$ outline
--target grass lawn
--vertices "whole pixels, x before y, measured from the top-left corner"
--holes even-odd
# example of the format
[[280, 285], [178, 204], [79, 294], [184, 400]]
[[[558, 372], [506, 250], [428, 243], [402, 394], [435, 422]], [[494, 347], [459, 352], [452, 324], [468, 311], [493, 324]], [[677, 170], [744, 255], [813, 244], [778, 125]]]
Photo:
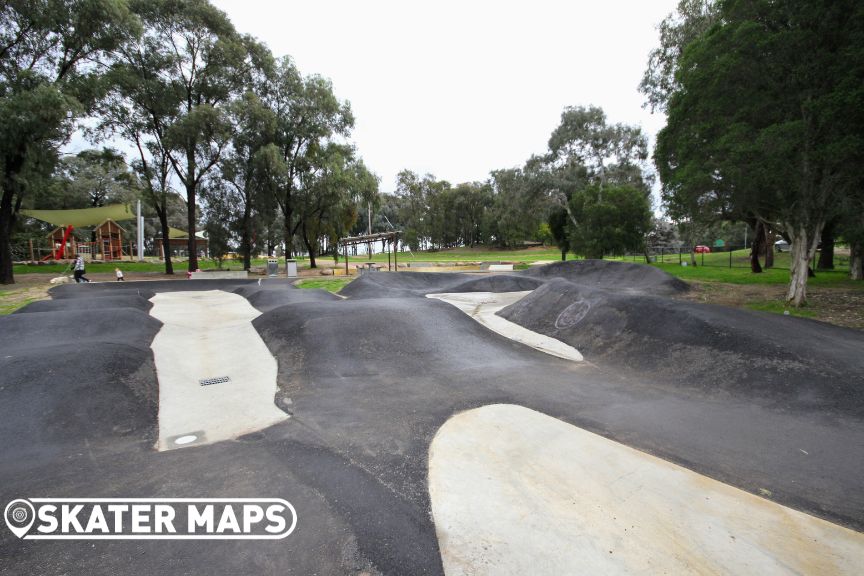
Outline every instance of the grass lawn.
[[317, 279], [301, 279], [294, 283], [296, 287], [307, 289], [323, 289], [333, 293], [339, 292], [342, 288], [353, 280], [353, 277], [347, 278], [341, 278]]
[[744, 304], [745, 308], [752, 310], [781, 314], [787, 314], [795, 316], [814, 318], [818, 318], [819, 314], [816, 310], [809, 308], [788, 308], [783, 301], [767, 300], [765, 301], [758, 301], [748, 302]]
[[0, 315], [5, 315], [10, 314], [18, 309], [38, 300], [48, 299], [48, 289], [51, 285], [46, 282], [24, 282], [9, 286], [0, 291]]
[[[682, 266], [678, 264], [669, 264], [657, 263], [653, 265], [672, 275], [688, 281], [709, 282], [719, 282], [729, 284], [761, 284], [784, 285], [789, 284], [790, 274], [788, 270], [775, 268], [765, 270], [759, 274], [752, 274], [748, 268], [729, 268], [705, 266]], [[864, 282], [850, 280], [846, 270], [835, 270], [833, 271], [817, 271], [816, 276], [808, 280], [808, 287], [831, 287], [864, 290]]]
[[[165, 269], [164, 262], [140, 262], [121, 261], [119, 262], [90, 262], [86, 264], [86, 273], [112, 273], [117, 266], [125, 272], [151, 272], [162, 273]], [[34, 273], [58, 276], [69, 268], [67, 264], [47, 264], [43, 265], [14, 265], [13, 274], [29, 274]], [[242, 270], [242, 261], [223, 261], [223, 269]], [[203, 270], [217, 268], [215, 261], [201, 259], [198, 267]], [[173, 262], [175, 274], [184, 274], [187, 268], [186, 261], [178, 262]], [[266, 266], [266, 259], [253, 260], [253, 266]]]

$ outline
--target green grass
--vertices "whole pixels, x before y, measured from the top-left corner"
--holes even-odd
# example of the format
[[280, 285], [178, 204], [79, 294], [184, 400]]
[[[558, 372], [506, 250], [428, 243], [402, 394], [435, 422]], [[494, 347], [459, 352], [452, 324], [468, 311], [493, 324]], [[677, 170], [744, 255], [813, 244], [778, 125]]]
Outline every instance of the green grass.
[[818, 316], [817, 312], [811, 309], [803, 308], [788, 307], [785, 303], [771, 300], [757, 301], [747, 303], [744, 305], [747, 309], [772, 313], [781, 314], [788, 313], [793, 316], [814, 318]]
[[4, 293], [0, 293], [0, 316], [6, 315], [10, 314], [23, 307], [37, 300], [38, 299], [26, 299], [17, 301], [9, 302], [3, 301]]
[[[86, 264], [86, 272], [91, 273], [112, 273], [117, 266], [125, 272], [147, 272], [164, 273], [165, 267], [163, 262], [138, 262], [121, 261], [117, 262], [90, 262]], [[47, 264], [43, 265], [14, 265], [13, 274], [37, 273], [57, 275], [61, 274], [70, 267], [66, 264]], [[223, 261], [223, 269], [242, 270], [242, 261]], [[217, 268], [216, 263], [210, 260], [199, 260], [199, 268], [204, 270]], [[174, 273], [183, 273], [187, 268], [186, 260], [180, 262], [174, 261]], [[253, 260], [253, 266], [266, 266], [266, 259]]]
[[[788, 284], [790, 278], [788, 270], [774, 268], [765, 270], [759, 274], [752, 274], [748, 268], [729, 268], [705, 266], [682, 266], [676, 263], [657, 263], [653, 265], [672, 275], [688, 281], [713, 282], [721, 282], [733, 284], [770, 284], [783, 285]], [[848, 272], [841, 270], [833, 271], [818, 271], [815, 277], [808, 279], [808, 286], [825, 286], [854, 289], [864, 289], [864, 282], [855, 281], [848, 279]]]
[[16, 300], [6, 300], [16, 292], [13, 291], [0, 291], [0, 315], [7, 315], [33, 301], [29, 299], [24, 301]]
[[300, 288], [307, 289], [323, 289], [333, 293], [337, 293], [346, 285], [351, 282], [354, 278], [333, 278], [329, 279], [303, 279], [295, 282], [295, 285]]

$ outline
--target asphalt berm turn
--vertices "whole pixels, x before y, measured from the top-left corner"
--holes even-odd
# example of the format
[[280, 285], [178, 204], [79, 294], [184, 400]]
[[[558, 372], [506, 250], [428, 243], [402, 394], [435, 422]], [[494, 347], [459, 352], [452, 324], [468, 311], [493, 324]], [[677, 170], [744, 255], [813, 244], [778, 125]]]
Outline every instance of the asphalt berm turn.
[[[864, 526], [864, 333], [802, 319], [715, 307], [669, 299], [687, 285], [654, 268], [626, 263], [576, 261], [509, 274], [372, 273], [355, 280], [338, 297], [320, 290], [299, 290], [281, 280], [248, 281], [198, 280], [65, 285], [51, 289], [52, 301], [35, 303], [0, 321], [0, 431], [5, 444], [0, 456], [0, 502], [27, 497], [276, 497], [288, 499], [297, 509], [298, 529], [283, 541], [23, 541], [0, 529], [0, 574], [442, 574], [443, 568], [427, 484], [429, 447], [436, 433], [455, 413], [492, 404], [520, 405], [750, 492], [860, 532]], [[243, 295], [261, 314], [252, 323], [278, 362], [276, 405], [292, 417], [262, 431], [233, 440], [163, 452], [156, 451], [159, 388], [150, 344], [162, 325], [148, 313], [157, 292], [219, 290]], [[499, 313], [503, 318], [576, 347], [586, 360], [578, 363], [552, 357], [491, 332], [451, 305], [423, 296], [443, 292], [513, 292], [534, 291]]]

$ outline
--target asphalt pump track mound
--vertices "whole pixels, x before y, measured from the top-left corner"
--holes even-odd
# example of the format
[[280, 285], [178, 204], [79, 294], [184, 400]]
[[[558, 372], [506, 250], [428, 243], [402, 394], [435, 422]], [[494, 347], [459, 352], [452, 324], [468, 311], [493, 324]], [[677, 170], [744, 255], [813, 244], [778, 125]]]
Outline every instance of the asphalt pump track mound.
[[[513, 274], [370, 273], [350, 283], [338, 297], [321, 290], [299, 290], [282, 280], [200, 280], [63, 285], [51, 289], [52, 301], [35, 303], [0, 320], [0, 495], [3, 503], [26, 497], [229, 498], [285, 498], [297, 509], [298, 527], [286, 539], [274, 541], [29, 541], [0, 528], [0, 573], [369, 574], [507, 574], [560, 572], [573, 557], [593, 573], [688, 566], [693, 573], [741, 573], [741, 561], [761, 573], [850, 573], [850, 566], [861, 566], [864, 506], [864, 334], [800, 318], [741, 311], [673, 300], [687, 285], [652, 267], [621, 263], [580, 261], [554, 264]], [[191, 443], [160, 451], [160, 382], [166, 369], [154, 362], [153, 341], [166, 326], [156, 318], [161, 297], [183, 291], [224, 293], [202, 312], [215, 332], [234, 305], [254, 308], [241, 322], [261, 340], [277, 366], [266, 420], [230, 431], [224, 440]], [[527, 331], [564, 344], [581, 354], [582, 361], [554, 356], [493, 331], [453, 305], [426, 295], [478, 293], [525, 293], [493, 314]], [[240, 368], [229, 380], [206, 387], [243, 386], [242, 376], [271, 361], [242, 357], [219, 369]], [[176, 353], [171, 366], [201, 372], [196, 354]], [[795, 546], [776, 546], [778, 529], [796, 528]], [[193, 332], [168, 347], [201, 347]], [[757, 528], [732, 521], [748, 514], [759, 522]], [[655, 535], [677, 533], [680, 549]], [[520, 525], [504, 520], [519, 511]], [[229, 402], [223, 418], [236, 416]], [[488, 510], [502, 510], [497, 523]]]

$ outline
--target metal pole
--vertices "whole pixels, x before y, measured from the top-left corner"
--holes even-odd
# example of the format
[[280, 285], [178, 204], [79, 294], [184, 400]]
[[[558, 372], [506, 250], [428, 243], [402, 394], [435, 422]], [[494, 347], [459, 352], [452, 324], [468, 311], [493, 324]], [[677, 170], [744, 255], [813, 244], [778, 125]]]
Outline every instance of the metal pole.
[[398, 235], [394, 235], [394, 248], [393, 252], [394, 266], [394, 271], [398, 272], [397, 253], [398, 255]]
[[729, 267], [731, 270], [732, 266], [732, 254], [733, 250], [731, 246], [730, 245], [729, 256]]
[[137, 233], [138, 255], [138, 261], [143, 263], [144, 241], [143, 218], [141, 214], [141, 202], [139, 199], [137, 202], [137, 222], [138, 226]]

